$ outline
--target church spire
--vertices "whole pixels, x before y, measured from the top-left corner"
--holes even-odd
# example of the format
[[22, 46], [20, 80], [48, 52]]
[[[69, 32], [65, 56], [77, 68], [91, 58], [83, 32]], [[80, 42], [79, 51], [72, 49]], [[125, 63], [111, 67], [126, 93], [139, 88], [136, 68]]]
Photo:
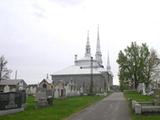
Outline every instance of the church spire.
[[96, 52], [101, 52], [100, 49], [100, 45], [99, 32], [99, 26], [98, 24], [97, 33], [97, 43]]
[[109, 57], [109, 53], [108, 52], [107, 63], [107, 70], [108, 72], [111, 71], [110, 61]]
[[86, 46], [85, 57], [91, 57], [91, 51], [90, 53], [91, 49], [90, 51], [91, 47], [90, 49], [89, 36], [89, 32], [88, 30], [87, 37], [87, 42]]
[[97, 33], [97, 41], [96, 52], [95, 56], [97, 61], [98, 61], [98, 63], [102, 65], [102, 56], [100, 48], [100, 44], [99, 33], [99, 26], [98, 24]]

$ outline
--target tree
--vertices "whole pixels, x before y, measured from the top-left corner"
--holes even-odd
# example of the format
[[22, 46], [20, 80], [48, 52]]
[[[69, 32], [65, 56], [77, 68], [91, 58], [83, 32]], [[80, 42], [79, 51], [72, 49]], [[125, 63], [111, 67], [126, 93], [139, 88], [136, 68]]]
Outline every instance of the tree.
[[137, 89], [138, 85], [138, 84], [144, 82], [148, 87], [148, 84], [152, 81], [151, 77], [154, 72], [155, 72], [154, 68], [159, 64], [157, 54], [155, 50], [148, 51], [150, 50], [146, 44], [139, 45], [138, 46], [136, 42], [132, 42], [130, 47], [129, 45], [124, 51], [120, 51], [118, 57], [117, 62], [119, 65], [119, 75], [120, 83], [121, 87], [125, 86], [129, 85], [128, 86], [132, 88]]
[[10, 78], [9, 77], [10, 70], [8, 70], [6, 65], [7, 65], [8, 62], [7, 61], [4, 56], [1, 56], [0, 59], [0, 81], [3, 80]]
[[160, 59], [158, 57], [157, 52], [153, 49], [151, 49], [150, 52], [150, 57], [149, 55], [147, 65], [145, 69], [146, 69], [146, 77], [147, 75], [145, 83], [147, 87], [151, 81], [156, 80], [157, 76], [159, 79], [159, 67], [158, 67], [160, 63]]

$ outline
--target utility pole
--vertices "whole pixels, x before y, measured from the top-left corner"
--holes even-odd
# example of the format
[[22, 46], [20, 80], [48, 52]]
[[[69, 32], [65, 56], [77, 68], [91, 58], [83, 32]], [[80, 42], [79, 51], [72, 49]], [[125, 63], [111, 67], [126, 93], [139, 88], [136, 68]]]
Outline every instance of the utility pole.
[[[103, 77], [105, 78], [104, 81], [104, 92], [108, 91], [107, 90], [107, 81], [108, 77], [107, 77]], [[104, 76], [106, 76], [107, 75], [108, 76], [108, 74], [109, 73], [104, 73]]]
[[93, 95], [93, 57], [91, 57], [91, 74], [90, 78], [91, 76], [90, 85], [90, 93], [88, 94]]
[[109, 76], [109, 72], [107, 72], [107, 78], [108, 76], [107, 81], [107, 94], [109, 91], [109, 85], [110, 87], [109, 83], [110, 79]]
[[15, 81], [17, 78], [17, 69], [15, 72]]

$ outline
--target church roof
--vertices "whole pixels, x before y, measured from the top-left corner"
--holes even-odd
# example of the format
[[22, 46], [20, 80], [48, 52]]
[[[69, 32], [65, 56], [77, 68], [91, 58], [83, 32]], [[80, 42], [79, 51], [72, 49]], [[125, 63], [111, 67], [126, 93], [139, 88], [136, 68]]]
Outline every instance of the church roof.
[[93, 74], [102, 74], [102, 72], [108, 72], [109, 74], [109, 71], [105, 70], [102, 63], [102, 56], [100, 48], [99, 30], [99, 25], [98, 27], [97, 36], [97, 43], [96, 56], [95, 60], [92, 56], [91, 58], [91, 48], [89, 42], [89, 31], [87, 37], [87, 42], [86, 46], [85, 53], [84, 57], [80, 59], [77, 59], [77, 55], [75, 55], [75, 58], [74, 65], [70, 66], [52, 74], [53, 76], [60, 75], [78, 75], [91, 74], [91, 65], [93, 69]]
[[87, 56], [84, 57], [78, 60], [91, 60], [91, 57], [85, 57]]
[[[73, 65], [71, 66], [70, 66], [57, 72], [56, 72], [53, 74], [51, 75], [74, 75], [87, 74], [91, 74], [91, 68], [85, 68], [78, 66]], [[103, 68], [93, 68], [93, 74], [102, 74], [100, 73], [106, 70]]]

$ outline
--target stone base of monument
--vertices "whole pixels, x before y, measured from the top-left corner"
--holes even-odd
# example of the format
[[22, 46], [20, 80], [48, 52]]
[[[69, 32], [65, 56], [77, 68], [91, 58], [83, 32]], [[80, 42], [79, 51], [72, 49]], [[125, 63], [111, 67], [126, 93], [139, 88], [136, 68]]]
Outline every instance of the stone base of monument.
[[149, 113], [159, 113], [160, 111], [160, 106], [143, 106], [140, 104], [135, 104], [135, 112], [136, 114]]
[[150, 113], [160, 113], [160, 106], [155, 104], [154, 102], [138, 102], [133, 100], [132, 103], [132, 109], [134, 110], [135, 114]]
[[47, 99], [38, 99], [37, 104], [36, 108], [37, 107], [47, 107], [48, 105]]
[[135, 110], [135, 105], [138, 104], [142, 105], [143, 106], [154, 106], [156, 104], [153, 102], [138, 102], [134, 100], [132, 100], [131, 105], [132, 105], [132, 109]]
[[15, 109], [4, 110], [0, 110], [0, 116], [4, 115], [11, 114], [19, 112], [24, 111], [24, 108], [17, 108]]
[[47, 90], [43, 88], [39, 88], [37, 89], [36, 98], [36, 104], [37, 102], [36, 107], [40, 108], [38, 107], [47, 107], [52, 105], [53, 103], [53, 98], [52, 91], [51, 90]]

